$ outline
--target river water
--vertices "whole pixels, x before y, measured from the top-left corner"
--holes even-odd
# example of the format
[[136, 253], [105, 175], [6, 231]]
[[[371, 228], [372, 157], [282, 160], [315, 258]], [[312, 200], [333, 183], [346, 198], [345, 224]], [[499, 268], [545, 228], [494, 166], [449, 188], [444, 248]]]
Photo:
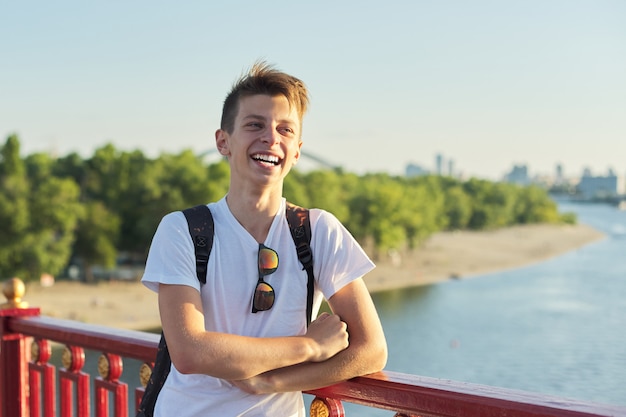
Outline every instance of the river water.
[[[388, 339], [389, 357], [386, 369], [405, 373], [523, 390], [607, 404], [626, 405], [626, 212], [606, 205], [560, 203], [560, 210], [577, 212], [579, 220], [605, 233], [607, 238], [545, 262], [518, 269], [411, 289], [374, 294], [374, 299]], [[347, 405], [348, 415], [371, 416], [392, 416], [391, 412]]]

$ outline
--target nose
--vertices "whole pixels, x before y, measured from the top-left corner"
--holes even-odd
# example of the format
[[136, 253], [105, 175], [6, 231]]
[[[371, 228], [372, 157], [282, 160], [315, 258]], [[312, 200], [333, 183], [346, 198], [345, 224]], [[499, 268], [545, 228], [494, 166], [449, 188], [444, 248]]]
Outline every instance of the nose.
[[280, 135], [275, 126], [268, 126], [268, 127], [263, 133], [261, 140], [265, 143], [270, 144], [268, 145], [273, 145], [279, 142], [280, 140]]

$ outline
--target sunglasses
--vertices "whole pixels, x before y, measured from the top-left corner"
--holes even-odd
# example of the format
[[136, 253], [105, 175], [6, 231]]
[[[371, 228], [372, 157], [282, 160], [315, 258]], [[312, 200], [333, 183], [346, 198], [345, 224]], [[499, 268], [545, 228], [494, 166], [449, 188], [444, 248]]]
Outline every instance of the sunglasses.
[[262, 244], [259, 244], [258, 261], [258, 281], [254, 293], [252, 307], [252, 313], [256, 313], [259, 311], [266, 311], [272, 308], [275, 298], [275, 292], [272, 286], [268, 283], [264, 281], [264, 277], [273, 273], [278, 269], [278, 255], [276, 251]]

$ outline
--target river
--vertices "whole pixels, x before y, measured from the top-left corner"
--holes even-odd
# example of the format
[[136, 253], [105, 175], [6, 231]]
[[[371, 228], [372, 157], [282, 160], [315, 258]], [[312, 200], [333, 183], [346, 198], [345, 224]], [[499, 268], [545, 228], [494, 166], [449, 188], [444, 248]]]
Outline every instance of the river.
[[[427, 286], [375, 294], [374, 299], [388, 340], [389, 358], [386, 369], [411, 374], [510, 388], [608, 404], [626, 405], [626, 212], [607, 205], [560, 203], [560, 211], [576, 212], [580, 221], [606, 233], [606, 238], [548, 261], [522, 268]], [[371, 416], [392, 416], [390, 412], [349, 405], [345, 408], [348, 415]]]

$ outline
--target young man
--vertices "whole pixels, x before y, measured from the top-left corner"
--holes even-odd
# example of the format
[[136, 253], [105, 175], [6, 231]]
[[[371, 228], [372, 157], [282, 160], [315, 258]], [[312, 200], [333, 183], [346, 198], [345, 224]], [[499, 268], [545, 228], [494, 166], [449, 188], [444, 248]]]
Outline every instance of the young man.
[[[387, 361], [387, 349], [382, 327], [362, 277], [374, 267], [360, 246], [334, 216], [323, 210], [311, 209], [310, 214], [316, 286], [313, 311], [316, 316], [324, 296], [334, 314], [322, 314], [307, 327], [306, 317], [307, 276], [298, 259], [285, 215], [286, 203], [282, 195], [284, 178], [300, 158], [302, 119], [308, 104], [308, 92], [301, 80], [259, 62], [236, 83], [224, 102], [221, 127], [215, 134], [217, 150], [228, 159], [231, 172], [229, 192], [219, 201], [208, 205], [215, 220], [214, 242], [208, 264], [207, 283], [201, 286], [196, 276], [194, 250], [183, 213], [173, 212], [164, 217], [155, 234], [142, 280], [147, 287], [158, 292], [160, 314], [172, 361], [171, 371], [157, 401], [154, 416], [305, 416], [301, 391], [325, 386], [357, 376], [381, 370]], [[268, 283], [274, 289], [273, 297], [263, 298], [263, 291]], [[265, 266], [265, 259], [275, 262]]]

